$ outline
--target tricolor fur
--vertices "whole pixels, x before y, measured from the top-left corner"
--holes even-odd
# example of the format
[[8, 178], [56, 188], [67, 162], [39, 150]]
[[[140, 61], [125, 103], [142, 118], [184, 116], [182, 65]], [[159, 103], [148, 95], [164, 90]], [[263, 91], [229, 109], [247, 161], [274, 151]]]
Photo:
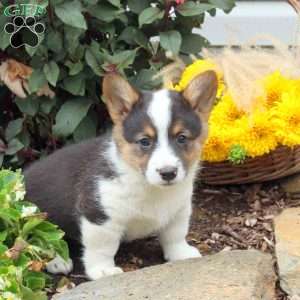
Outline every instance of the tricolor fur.
[[[217, 80], [214, 72], [209, 71], [196, 77], [182, 93], [164, 90], [153, 92], [138, 91], [118, 75], [107, 75], [103, 81], [103, 92], [114, 126], [112, 132], [100, 137], [80, 144], [69, 146], [34, 164], [25, 171], [25, 180], [28, 198], [35, 202], [43, 211], [47, 211], [51, 220], [61, 226], [70, 238], [80, 239], [84, 249], [82, 258], [87, 275], [93, 280], [103, 276], [123, 272], [114, 264], [114, 257], [122, 240], [131, 240], [157, 234], [167, 260], [175, 260], [201, 256], [198, 250], [187, 243], [185, 239], [188, 229], [194, 178], [197, 170], [202, 144], [207, 134], [207, 119], [216, 94]], [[49, 271], [69, 271], [67, 264], [49, 264]]]

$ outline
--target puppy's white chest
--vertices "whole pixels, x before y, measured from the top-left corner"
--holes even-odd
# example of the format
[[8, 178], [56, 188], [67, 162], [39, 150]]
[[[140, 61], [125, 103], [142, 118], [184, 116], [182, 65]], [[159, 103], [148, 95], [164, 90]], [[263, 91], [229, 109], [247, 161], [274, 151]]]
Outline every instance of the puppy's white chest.
[[175, 217], [177, 212], [185, 206], [190, 204], [192, 192], [192, 183], [187, 183], [165, 188], [152, 188], [137, 184], [135, 185], [120, 186], [120, 182], [109, 182], [101, 185], [101, 203], [111, 219], [111, 221], [122, 224], [125, 228], [124, 237], [125, 240], [132, 240], [145, 237], [158, 232], [162, 228], [168, 224], [171, 219]]
[[125, 235], [125, 240], [131, 240], [144, 237], [156, 233], [170, 221], [181, 207], [183, 206], [186, 199], [177, 195], [176, 196], [172, 193], [167, 194], [165, 193], [150, 193], [146, 195], [141, 195], [141, 197], [144, 197], [143, 201], [139, 201], [141, 199], [132, 199], [135, 204], [133, 207], [132, 214], [128, 220], [127, 229]]

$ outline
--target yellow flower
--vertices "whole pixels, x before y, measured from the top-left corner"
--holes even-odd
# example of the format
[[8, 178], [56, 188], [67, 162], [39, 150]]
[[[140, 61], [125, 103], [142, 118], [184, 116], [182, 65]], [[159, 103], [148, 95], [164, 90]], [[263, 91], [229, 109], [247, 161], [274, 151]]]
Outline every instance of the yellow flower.
[[201, 156], [203, 160], [218, 162], [219, 161], [223, 161], [228, 158], [229, 152], [232, 146], [241, 134], [240, 128], [233, 126], [229, 122], [228, 124], [220, 122], [218, 123], [211, 123], [209, 126], [209, 132], [208, 137], [204, 145], [202, 154]]
[[220, 97], [225, 87], [223, 80], [223, 76], [213, 61], [208, 59], [204, 60], [202, 59], [198, 59], [200, 60], [197, 60], [186, 68], [183, 73], [181, 79], [178, 84], [174, 86], [170, 86], [170, 88], [179, 92], [183, 91], [188, 85], [196, 76], [209, 70], [212, 70], [216, 72], [218, 79], [218, 91], [217, 96]]
[[236, 124], [241, 130], [242, 133], [237, 142], [246, 150], [248, 156], [253, 157], [259, 156], [268, 153], [276, 148], [278, 144], [275, 134], [275, 129], [274, 124], [272, 121], [272, 115], [267, 111], [261, 111], [257, 110], [250, 115], [241, 119], [239, 124]]
[[211, 113], [209, 121], [210, 124], [216, 123], [217, 125], [221, 120], [222, 122], [223, 123], [231, 123], [245, 115], [245, 113], [237, 108], [230, 94], [228, 92], [223, 95], [221, 99], [215, 106]]
[[293, 90], [288, 93], [284, 93], [282, 97], [282, 101], [272, 111], [274, 119], [274, 123], [276, 127], [276, 131], [275, 134], [279, 143], [283, 145], [289, 146], [291, 147], [300, 144], [300, 97], [296, 90]]
[[279, 71], [277, 71], [265, 77], [262, 81], [263, 87], [265, 92], [265, 96], [264, 99], [259, 99], [264, 102], [267, 108], [270, 108], [276, 105], [281, 101], [283, 93], [288, 91], [292, 88], [294, 84], [293, 80], [290, 80], [283, 76], [282, 75]]
[[219, 135], [210, 135], [205, 144], [203, 150], [201, 157], [202, 159], [207, 161], [216, 162], [222, 161], [227, 159], [229, 151], [229, 145], [228, 141], [224, 140], [219, 137]]
[[236, 143], [239, 139], [242, 134], [240, 127], [235, 125], [245, 114], [245, 113], [239, 110], [234, 103], [230, 94], [227, 92], [215, 106], [210, 116], [209, 121], [209, 134], [204, 147], [202, 155], [202, 159], [210, 161], [222, 161], [227, 159], [232, 145]]
[[296, 94], [300, 95], [300, 79], [295, 79], [291, 81], [293, 86], [293, 88]]

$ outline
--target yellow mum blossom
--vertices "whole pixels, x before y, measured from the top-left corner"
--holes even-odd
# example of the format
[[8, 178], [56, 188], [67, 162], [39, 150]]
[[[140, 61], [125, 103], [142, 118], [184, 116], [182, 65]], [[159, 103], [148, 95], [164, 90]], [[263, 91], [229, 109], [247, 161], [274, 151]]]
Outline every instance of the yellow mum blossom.
[[222, 161], [227, 159], [230, 147], [230, 143], [228, 140], [220, 138], [219, 134], [215, 135], [211, 134], [207, 140], [204, 146], [202, 155], [201, 159], [214, 162]]
[[263, 87], [264, 87], [265, 95], [264, 99], [262, 100], [265, 104], [267, 108], [270, 108], [277, 104], [281, 101], [282, 94], [285, 92], [289, 91], [293, 86], [293, 80], [290, 80], [286, 78], [278, 71], [275, 72], [265, 77], [262, 81]]
[[300, 94], [300, 79], [294, 79], [296, 80], [291, 80], [293, 87], [293, 88], [296, 94], [297, 93], [299, 96]]
[[278, 144], [275, 134], [276, 129], [272, 120], [272, 115], [267, 111], [257, 111], [252, 114], [248, 116], [241, 119], [239, 124], [235, 124], [240, 128], [242, 134], [241, 134], [236, 142], [243, 147], [246, 151], [248, 156], [253, 157], [259, 156], [268, 153], [276, 148]]
[[300, 144], [300, 94], [295, 90], [291, 91], [293, 92], [288, 93], [284, 93], [282, 97], [282, 102], [278, 104], [276, 108], [274, 108], [272, 112], [274, 117], [274, 123], [276, 127], [276, 131], [275, 134], [279, 143], [283, 145], [289, 146], [291, 147]]
[[213, 61], [208, 59], [204, 60], [202, 59], [198, 59], [200, 60], [197, 60], [186, 68], [183, 73], [181, 79], [178, 84], [169, 88], [175, 90], [179, 92], [184, 90], [187, 86], [196, 76], [209, 70], [212, 70], [216, 72], [218, 79], [218, 92], [217, 97], [220, 97], [225, 87], [223, 80], [223, 75], [218, 69], [216, 65]]
[[222, 119], [222, 123], [231, 123], [245, 115], [245, 112], [242, 111], [238, 109], [233, 100], [230, 94], [228, 92], [223, 95], [221, 100], [217, 103], [211, 113], [210, 120], [209, 118], [209, 123], [210, 125], [215, 123], [218, 124]]
[[222, 122], [217, 123], [213, 122], [209, 125], [209, 132], [208, 137], [204, 145], [202, 155], [202, 160], [215, 161], [222, 161], [227, 159], [231, 148], [237, 139], [242, 135], [241, 128], [232, 124], [238, 121], [234, 121], [230, 123]]
[[202, 159], [212, 161], [219, 161], [226, 160], [232, 145], [238, 140], [242, 133], [240, 128], [234, 124], [239, 121], [245, 114], [245, 113], [239, 110], [234, 103], [229, 93], [226, 93], [222, 98], [215, 106], [213, 110], [209, 119], [209, 134], [204, 147], [202, 155]]

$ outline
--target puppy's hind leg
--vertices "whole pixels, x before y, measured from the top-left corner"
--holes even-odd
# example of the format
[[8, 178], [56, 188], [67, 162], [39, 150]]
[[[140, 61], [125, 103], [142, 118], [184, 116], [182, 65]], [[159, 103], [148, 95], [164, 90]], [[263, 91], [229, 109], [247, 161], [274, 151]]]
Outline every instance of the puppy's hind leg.
[[114, 258], [119, 246], [123, 231], [121, 227], [114, 223], [110, 220], [101, 225], [98, 225], [90, 222], [86, 219], [82, 218], [81, 226], [81, 230], [82, 242], [84, 249], [83, 256], [82, 260], [84, 265], [86, 274], [90, 279], [95, 280], [104, 276], [106, 276], [121, 273], [123, 272], [121, 268], [115, 266]]

